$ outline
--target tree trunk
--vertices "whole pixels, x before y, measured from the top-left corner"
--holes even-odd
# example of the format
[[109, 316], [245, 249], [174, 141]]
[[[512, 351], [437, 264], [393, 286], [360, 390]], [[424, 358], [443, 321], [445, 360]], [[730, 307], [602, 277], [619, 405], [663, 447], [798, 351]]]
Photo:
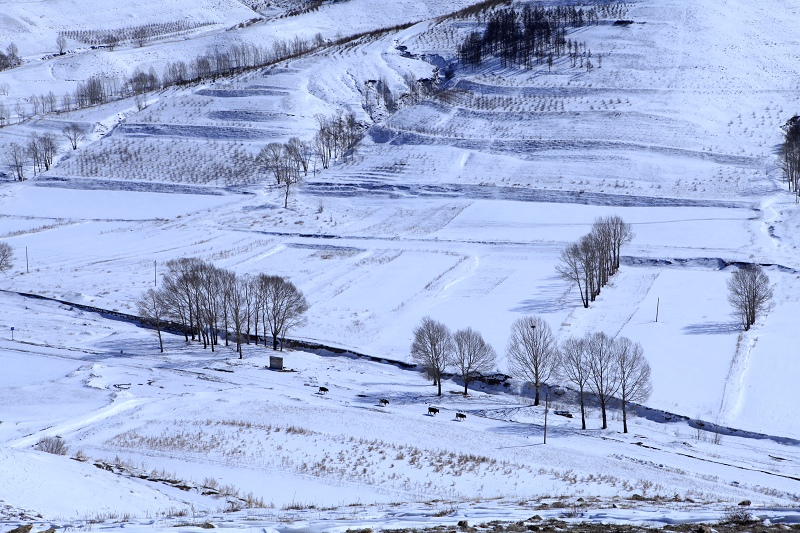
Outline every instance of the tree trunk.
[[585, 404], [584, 401], [583, 392], [581, 392], [580, 397], [581, 414], [582, 420], [582, 430], [586, 430]]
[[438, 396], [442, 396], [442, 388], [441, 379], [439, 379], [438, 382]]
[[160, 324], [157, 320], [156, 324], [160, 347], [160, 352], [162, 353], [164, 352], [163, 343], [160, 327]]
[[275, 334], [272, 335], [273, 339], [273, 350], [276, 351], [277, 351], [278, 347], [277, 349], [278, 342], [277, 335]]
[[540, 395], [538, 383], [535, 388], [535, 393], [534, 406], [539, 406], [540, 402]]
[[607, 421], [606, 406], [605, 401], [602, 397], [600, 403], [601, 403], [602, 419], [602, 429], [607, 429]]
[[468, 394], [468, 381], [466, 378], [464, 381], [464, 396], [467, 396]]
[[624, 397], [623, 396], [622, 403], [622, 407], [623, 423], [624, 433], [628, 433], [627, 423], [626, 410], [626, 402]]

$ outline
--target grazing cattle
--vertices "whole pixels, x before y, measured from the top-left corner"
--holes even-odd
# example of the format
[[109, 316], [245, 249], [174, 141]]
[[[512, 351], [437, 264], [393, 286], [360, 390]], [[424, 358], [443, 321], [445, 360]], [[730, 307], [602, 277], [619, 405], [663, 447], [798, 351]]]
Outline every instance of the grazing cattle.
[[458, 412], [455, 414], [457, 420], [461, 421], [466, 419], [466, 414]]
[[323, 386], [319, 387], [319, 393], [321, 394], [325, 394], [329, 392], [329, 389], [326, 387]]
[[429, 407], [428, 410], [428, 414], [432, 416], [433, 416], [439, 413], [439, 409], [435, 407]]
[[381, 406], [385, 406], [389, 404], [390, 403], [388, 399], [384, 398], [379, 399], [379, 403]]

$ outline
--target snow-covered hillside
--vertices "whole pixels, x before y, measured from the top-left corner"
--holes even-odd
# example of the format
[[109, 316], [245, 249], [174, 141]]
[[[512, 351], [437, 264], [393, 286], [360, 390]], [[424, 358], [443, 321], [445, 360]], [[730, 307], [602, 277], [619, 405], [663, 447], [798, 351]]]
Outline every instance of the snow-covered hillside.
[[[321, 37], [324, 44], [309, 54], [259, 70], [147, 94], [147, 108], [129, 98], [69, 113], [40, 114], [0, 129], [0, 148], [25, 141], [31, 133], [55, 132], [63, 144], [54, 168], [25, 181], [0, 183], [0, 238], [16, 249], [15, 268], [0, 276], [0, 329], [15, 335], [0, 342], [3, 390], [0, 394], [0, 476], [15, 479], [0, 490], [4, 503], [54, 518], [115, 512], [143, 517], [185, 509], [225, 510], [226, 500], [202, 494], [206, 476], [238, 488], [241, 499], [275, 505], [265, 525], [298, 507], [333, 508], [376, 503], [364, 513], [385, 513], [387, 504], [445, 499], [462, 512], [468, 500], [501, 497], [488, 514], [515, 518], [514, 501], [523, 510], [562, 496], [608, 507], [639, 493], [659, 511], [702, 517], [746, 498], [766, 507], [797, 505], [799, 423], [792, 398], [800, 369], [794, 324], [799, 311], [798, 208], [782, 182], [776, 152], [784, 122], [798, 111], [800, 66], [793, 8], [780, 2], [646, 0], [618, 7], [633, 24], [614, 25], [612, 18], [571, 31], [602, 63], [592, 69], [575, 67], [565, 58], [524, 71], [489, 62], [476, 70], [455, 63], [457, 45], [479, 22], [445, 16], [475, 2], [348, 0], [287, 17], [280, 4], [258, 13], [238, 2], [100, 4], [91, 19], [85, 2], [6, 2], [0, 15], [0, 49], [15, 41], [26, 63], [0, 73], [0, 105], [30, 114], [31, 95], [64, 94], [91, 75], [128, 76], [137, 69], [161, 73], [168, 62], [243, 42], [266, 47], [278, 39]], [[25, 292], [132, 314], [136, 298], [164, 273], [166, 260], [192, 256], [240, 273], [290, 276], [311, 302], [307, 323], [293, 337], [407, 363], [412, 330], [426, 314], [454, 328], [477, 328], [500, 354], [497, 371], [508, 372], [505, 350], [512, 321], [529, 314], [544, 318], [560, 338], [599, 331], [640, 341], [653, 370], [653, 392], [628, 435], [599, 429], [598, 413], [590, 409], [590, 431], [558, 416], [546, 447], [531, 445], [542, 437], [543, 409], [530, 407], [518, 384], [438, 399], [419, 373], [390, 365], [299, 351], [286, 354], [294, 374], [264, 371], [270, 351], [250, 346], [241, 362], [225, 349], [213, 354], [171, 335], [163, 357], [151, 332], [83, 311], [13, 295]], [[319, 118], [349, 111], [368, 128], [352, 159], [309, 173], [291, 195], [288, 210], [271, 179], [248, 161], [268, 142], [313, 138]], [[596, 217], [614, 214], [632, 225], [636, 238], [623, 249], [622, 268], [587, 310], [555, 269], [562, 249], [588, 231]], [[51, 57], [58, 31], [119, 28], [177, 19], [204, 24], [188, 32], [109, 50], [75, 45], [66, 55]], [[763, 264], [774, 286], [774, 304], [750, 331], [742, 333], [727, 301], [726, 283], [736, 262]], [[90, 458], [115, 464], [116, 473], [30, 450], [42, 435], [59, 435]], [[411, 98], [407, 80], [437, 77], [450, 66], [454, 72], [435, 95]], [[92, 489], [67, 502], [42, 482], [49, 470], [62, 487], [88, 476]], [[386, 83], [400, 103], [395, 111], [365, 106], [376, 80]], [[660, 410], [738, 430], [718, 443], [683, 417], [665, 420]], [[194, 486], [189, 492], [129, 476], [158, 469]], [[73, 152], [59, 131], [70, 122], [87, 127], [88, 135]], [[347, 36], [409, 23], [417, 24], [347, 40]], [[556, 407], [576, 411], [569, 392]], [[423, 415], [434, 403], [444, 411], [436, 418]], [[468, 413], [467, 422], [454, 422], [456, 409]], [[314, 394], [322, 384], [331, 385], [331, 395]], [[375, 406], [379, 397], [390, 398], [389, 408]]]

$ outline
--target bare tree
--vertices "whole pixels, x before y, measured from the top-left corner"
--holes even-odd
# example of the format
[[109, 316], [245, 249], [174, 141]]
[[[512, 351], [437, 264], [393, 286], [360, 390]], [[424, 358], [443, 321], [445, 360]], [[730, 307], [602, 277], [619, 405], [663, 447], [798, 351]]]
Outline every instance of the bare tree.
[[[292, 328], [302, 325], [305, 320], [304, 314], [308, 310], [309, 305], [301, 291], [291, 282], [279, 276], [267, 276], [261, 275], [259, 279], [259, 288], [261, 295], [264, 312], [264, 319], [265, 329], [268, 325], [273, 341], [273, 349], [278, 350], [278, 338], [285, 339], [287, 332]], [[284, 348], [282, 342], [280, 350]]]
[[158, 291], [151, 288], [143, 294], [137, 302], [138, 311], [141, 316], [151, 322], [156, 326], [159, 342], [160, 350], [162, 354], [164, 351], [161, 330], [161, 323], [163, 322], [167, 312], [166, 300], [162, 291]]
[[5, 151], [5, 157], [7, 165], [11, 168], [16, 179], [23, 182], [25, 176], [26, 154], [26, 149], [22, 146], [16, 143], [11, 143]]
[[571, 337], [562, 342], [560, 351], [561, 353], [561, 361], [559, 373], [562, 378], [576, 386], [578, 388], [581, 412], [582, 429], [586, 430], [585, 401], [585, 392], [588, 386], [589, 376], [589, 372], [587, 354], [587, 344], [585, 340], [573, 337]]
[[56, 96], [51, 90], [47, 95], [43, 96], [43, 101], [45, 102], [46, 112], [51, 113], [56, 111], [57, 109], [58, 98]]
[[85, 139], [85, 134], [83, 128], [79, 124], [75, 123], [71, 123], [62, 129], [62, 133], [69, 141], [71, 145], [73, 150], [76, 150], [78, 143]]
[[220, 272], [213, 264], [202, 263], [197, 273], [198, 277], [197, 284], [200, 290], [198, 301], [199, 305], [199, 316], [201, 320], [201, 329], [200, 333], [204, 344], [204, 349], [209, 345], [213, 353], [219, 340], [220, 323], [222, 302], [222, 294], [219, 289], [221, 285]]
[[560, 258], [561, 262], [557, 265], [556, 269], [561, 278], [566, 281], [574, 283], [578, 286], [582, 303], [585, 309], [589, 307], [589, 296], [584, 291], [584, 284], [587, 274], [584, 270], [584, 264], [581, 258], [580, 248], [577, 243], [572, 243], [562, 250]]
[[630, 224], [624, 222], [621, 217], [617, 215], [613, 215], [600, 220], [609, 228], [610, 240], [612, 247], [613, 273], [620, 268], [620, 261], [621, 247], [626, 244], [629, 244], [633, 239], [635, 235]]
[[27, 99], [31, 104], [33, 108], [33, 115], [39, 114], [42, 109], [42, 104], [41, 99], [38, 95], [33, 95]]
[[292, 162], [303, 170], [304, 175], [306, 175], [309, 167], [312, 152], [307, 144], [296, 137], [291, 137], [286, 145], [286, 151], [287, 155]]
[[60, 55], [64, 55], [66, 52], [68, 44], [67, 39], [63, 33], [59, 33], [56, 42]]
[[734, 272], [727, 283], [728, 291], [728, 300], [745, 331], [749, 330], [751, 326], [755, 324], [756, 319], [759, 314], [766, 310], [773, 296], [768, 277], [762, 268], [758, 265], [751, 265], [740, 268]]
[[113, 51], [119, 43], [120, 40], [118, 36], [114, 31], [109, 31], [104, 37], [102, 42], [109, 48], [109, 50]]
[[132, 36], [134, 40], [139, 47], [143, 47], [149, 40], [151, 36], [148, 27], [141, 26], [134, 29]]
[[332, 138], [328, 131], [321, 128], [316, 134], [314, 138], [314, 145], [316, 153], [316, 157], [318, 158], [323, 169], [328, 169], [329, 167], [332, 156]]
[[620, 337], [614, 341], [618, 376], [619, 380], [619, 390], [621, 397], [624, 433], [628, 433], [627, 420], [627, 403], [631, 401], [642, 403], [648, 399], [652, 390], [650, 366], [643, 354], [643, 349], [639, 343], [635, 343], [625, 337]]
[[454, 350], [453, 363], [460, 375], [464, 383], [464, 395], [468, 395], [468, 385], [476, 376], [493, 370], [496, 363], [496, 352], [489, 344], [485, 342], [480, 333], [471, 328], [455, 331], [453, 336]]
[[0, 272], [8, 270], [13, 267], [13, 248], [6, 242], [0, 242]]
[[171, 295], [170, 301], [174, 302], [175, 308], [173, 316], [179, 317], [183, 323], [187, 342], [191, 334], [191, 340], [202, 339], [205, 345], [207, 339], [205, 335], [205, 315], [203, 311], [204, 299], [202, 283], [204, 272], [209, 266], [199, 258], [180, 258], [174, 260], [170, 260], [167, 264], [169, 271], [162, 281], [162, 288]]
[[25, 149], [26, 149], [26, 154], [33, 164], [34, 170], [34, 176], [37, 171], [41, 171], [42, 164], [39, 137], [37, 133], [31, 133], [28, 138]]
[[413, 331], [413, 340], [411, 348], [411, 356], [418, 364], [422, 365], [433, 379], [434, 385], [438, 386], [438, 396], [442, 395], [442, 376], [452, 360], [455, 347], [450, 330], [443, 324], [428, 317], [424, 317], [421, 323]]
[[70, 112], [73, 108], [73, 99], [71, 93], [66, 93], [62, 96], [61, 103], [61, 108], [62, 112]]
[[548, 323], [539, 317], [531, 316], [518, 319], [512, 324], [511, 333], [507, 350], [510, 373], [531, 383], [535, 386], [535, 394], [534, 405], [539, 405], [540, 399], [540, 387], [548, 381], [554, 374], [559, 364], [559, 354], [557, 342]]
[[288, 208], [288, 200], [291, 186], [300, 181], [300, 168], [307, 168], [307, 163], [303, 158], [303, 152], [300, 141], [293, 138], [289, 144], [271, 143], [262, 148], [257, 156], [256, 160], [267, 172], [271, 172], [277, 184], [284, 188], [284, 208]]
[[39, 151], [41, 155], [41, 159], [44, 166], [45, 171], [48, 171], [51, 167], [58, 150], [58, 145], [53, 134], [50, 132], [45, 132], [39, 139]]
[[256, 158], [257, 163], [262, 166], [265, 171], [272, 174], [275, 179], [277, 184], [281, 185], [285, 164], [285, 148], [283, 144], [279, 143], [269, 143], [260, 150]]
[[591, 390], [597, 397], [601, 407], [603, 424], [601, 429], [607, 429], [607, 403], [619, 389], [619, 378], [613, 339], [609, 337], [604, 333], [598, 332], [590, 335], [586, 341], [587, 346], [588, 382]]
[[290, 193], [290, 188], [301, 180], [300, 176], [299, 167], [287, 160], [282, 177], [282, 184], [284, 188], [284, 208], [288, 209], [288, 200]]
[[230, 288], [228, 312], [236, 335], [236, 350], [241, 360], [243, 358], [242, 345], [242, 340], [245, 323], [249, 317], [248, 311], [249, 311], [248, 301], [249, 297], [249, 290], [251, 283], [249, 277], [234, 276], [233, 281]]

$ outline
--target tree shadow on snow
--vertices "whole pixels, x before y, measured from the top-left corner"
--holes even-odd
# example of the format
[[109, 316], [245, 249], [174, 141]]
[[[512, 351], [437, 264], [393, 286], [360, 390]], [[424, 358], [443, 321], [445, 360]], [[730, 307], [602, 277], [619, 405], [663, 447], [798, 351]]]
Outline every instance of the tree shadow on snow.
[[692, 324], [684, 327], [683, 330], [686, 334], [693, 335], [725, 335], [737, 333], [742, 329], [737, 322], [710, 322], [708, 323]]
[[[489, 432], [501, 435], [510, 435], [520, 437], [526, 437], [541, 443], [544, 429], [542, 424], [526, 423], [516, 423], [496, 427], [488, 429]], [[571, 428], [559, 425], [552, 425], [548, 424], [547, 434], [548, 438], [564, 437], [574, 435], [575, 431]]]
[[553, 313], [574, 307], [579, 298], [570, 298], [570, 287], [566, 286], [556, 275], [549, 278], [553, 282], [542, 285], [535, 288], [535, 292], [539, 297], [520, 301], [511, 311], [520, 313], [531, 314]]

